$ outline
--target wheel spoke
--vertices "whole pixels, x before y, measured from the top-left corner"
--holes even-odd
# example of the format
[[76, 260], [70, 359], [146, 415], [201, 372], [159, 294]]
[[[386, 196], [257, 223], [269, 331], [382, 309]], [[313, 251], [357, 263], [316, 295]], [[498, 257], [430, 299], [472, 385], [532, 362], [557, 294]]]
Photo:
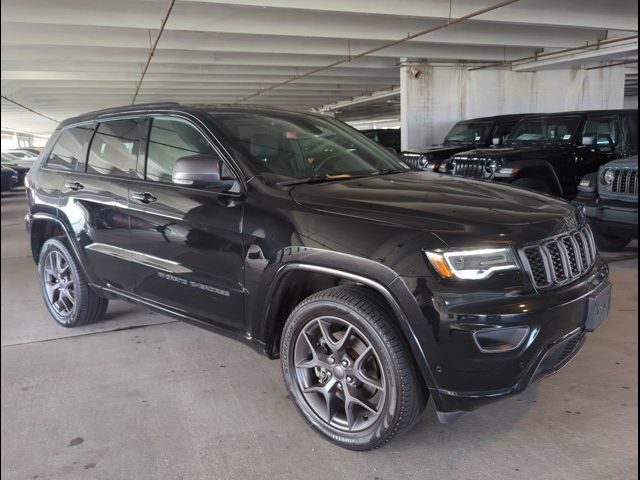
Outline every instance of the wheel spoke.
[[353, 328], [351, 325], [348, 325], [344, 334], [339, 340], [335, 340], [329, 329], [328, 323], [321, 319], [318, 319], [317, 322], [321, 332], [322, 336], [326, 343], [333, 353], [341, 352], [351, 335]]
[[325, 420], [329, 423], [335, 414], [336, 408], [337, 397], [333, 391], [335, 389], [337, 382], [335, 379], [330, 379], [324, 384], [313, 385], [303, 389], [303, 393], [308, 394], [319, 394], [323, 396], [326, 404], [326, 413]]

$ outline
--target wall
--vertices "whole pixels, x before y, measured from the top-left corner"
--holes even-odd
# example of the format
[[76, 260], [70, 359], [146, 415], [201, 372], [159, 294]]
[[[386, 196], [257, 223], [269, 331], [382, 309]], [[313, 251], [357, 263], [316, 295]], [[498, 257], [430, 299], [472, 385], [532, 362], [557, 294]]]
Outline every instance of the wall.
[[624, 108], [624, 92], [625, 71], [624, 66], [590, 70], [576, 68], [530, 72], [515, 72], [504, 69], [491, 69], [471, 71], [466, 66], [404, 63], [401, 69], [401, 116], [403, 149], [419, 149], [441, 142], [452, 125], [462, 119], [511, 113], [534, 112], [548, 112], [596, 109]]

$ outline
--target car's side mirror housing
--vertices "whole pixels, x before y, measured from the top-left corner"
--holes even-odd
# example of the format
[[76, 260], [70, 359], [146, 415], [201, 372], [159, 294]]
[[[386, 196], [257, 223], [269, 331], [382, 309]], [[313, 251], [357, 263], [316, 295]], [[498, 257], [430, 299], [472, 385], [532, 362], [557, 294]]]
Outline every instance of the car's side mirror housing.
[[172, 181], [175, 184], [191, 187], [200, 188], [212, 188], [224, 186], [221, 176], [222, 170], [222, 161], [219, 156], [211, 155], [192, 155], [179, 158], [175, 163], [173, 168]]

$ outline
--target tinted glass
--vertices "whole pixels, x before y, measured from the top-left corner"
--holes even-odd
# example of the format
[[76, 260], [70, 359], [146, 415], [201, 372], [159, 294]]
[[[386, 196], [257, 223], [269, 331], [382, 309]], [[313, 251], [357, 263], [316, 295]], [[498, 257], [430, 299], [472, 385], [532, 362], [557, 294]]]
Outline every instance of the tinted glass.
[[85, 146], [90, 140], [93, 130], [93, 125], [87, 125], [70, 128], [62, 132], [48, 158], [46, 165], [51, 168], [75, 171], [84, 169], [85, 158], [82, 156]]
[[391, 153], [362, 134], [338, 121], [323, 117], [285, 112], [264, 114], [254, 113], [240, 113], [224, 114], [217, 112], [212, 116], [212, 123], [222, 132], [265, 179], [275, 181], [301, 179], [310, 177], [341, 178], [374, 174], [380, 171], [396, 170], [405, 171], [410, 169]]
[[618, 136], [618, 126], [617, 117], [613, 116], [609, 117], [600, 117], [588, 119], [584, 128], [583, 137], [590, 137], [594, 138], [597, 145], [604, 146], [614, 145], [617, 144]]
[[146, 180], [171, 183], [173, 167], [177, 159], [187, 156], [196, 155], [217, 155], [212, 147], [194, 126], [185, 121], [173, 118], [153, 118], [149, 137], [146, 170]]
[[519, 122], [510, 136], [507, 143], [542, 143], [565, 142], [574, 142], [581, 117], [577, 116], [543, 116], [524, 119]]
[[104, 122], [100, 124], [90, 147], [87, 172], [118, 177], [127, 177], [135, 174], [140, 134], [140, 121], [133, 119]]
[[488, 122], [467, 122], [463, 123], [458, 123], [451, 129], [444, 142], [446, 144], [473, 144], [486, 142], [492, 128], [492, 123]]

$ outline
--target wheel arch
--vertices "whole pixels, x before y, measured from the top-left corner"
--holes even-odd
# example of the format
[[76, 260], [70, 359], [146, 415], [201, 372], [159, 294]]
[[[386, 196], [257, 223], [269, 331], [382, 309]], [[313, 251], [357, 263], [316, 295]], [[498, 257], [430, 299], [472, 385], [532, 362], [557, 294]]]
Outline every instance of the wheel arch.
[[563, 188], [555, 170], [548, 161], [540, 159], [528, 160], [509, 164], [510, 167], [519, 169], [517, 175], [510, 179], [510, 183], [517, 179], [528, 178], [537, 178], [545, 182], [550, 187], [552, 195], [563, 196]]
[[46, 213], [39, 212], [31, 215], [29, 232], [30, 236], [30, 244], [32, 256], [37, 265], [42, 247], [47, 240], [54, 237], [64, 237], [69, 248], [76, 259], [87, 279], [91, 279], [81, 256], [78, 245], [73, 235], [71, 235], [67, 226], [59, 217]]
[[[279, 358], [279, 341], [283, 327], [290, 313], [297, 304], [312, 294], [330, 287], [343, 284], [352, 284], [361, 285], [378, 294], [393, 314], [392, 320], [409, 348], [411, 356], [414, 360], [426, 384], [430, 389], [435, 387], [435, 380], [427, 358], [414, 332], [407, 314], [394, 294], [391, 284], [395, 284], [395, 280], [387, 284], [369, 276], [332, 267], [295, 262], [281, 266], [271, 284], [268, 292], [267, 303], [262, 321], [260, 336], [264, 343], [267, 355], [271, 358]], [[299, 295], [294, 291], [294, 295], [287, 295], [291, 286], [303, 284], [300, 280], [314, 276], [318, 276], [322, 279], [313, 290]]]

